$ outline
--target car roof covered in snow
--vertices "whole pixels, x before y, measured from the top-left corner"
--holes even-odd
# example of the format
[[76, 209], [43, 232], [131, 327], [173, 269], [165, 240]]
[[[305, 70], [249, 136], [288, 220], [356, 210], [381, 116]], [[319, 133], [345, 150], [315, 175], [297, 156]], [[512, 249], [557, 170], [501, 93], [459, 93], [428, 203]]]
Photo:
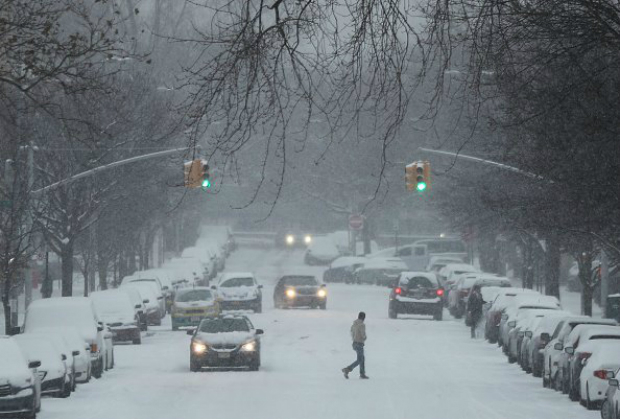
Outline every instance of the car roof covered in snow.
[[416, 277], [423, 277], [429, 279], [433, 283], [437, 285], [439, 284], [437, 277], [434, 273], [426, 272], [406, 271], [401, 273], [399, 279], [399, 283], [404, 284], [408, 283], [409, 279]]
[[356, 264], [364, 264], [370, 261], [366, 257], [353, 256], [343, 256], [334, 260], [330, 265], [331, 268], [337, 268], [355, 265]]
[[230, 279], [237, 278], [255, 278], [254, 274], [251, 272], [226, 272], [221, 275], [218, 282], [222, 283]]
[[384, 258], [381, 257], [377, 258], [373, 258], [366, 261], [363, 266], [358, 269], [396, 269], [407, 270], [407, 265], [403, 260], [399, 258]]

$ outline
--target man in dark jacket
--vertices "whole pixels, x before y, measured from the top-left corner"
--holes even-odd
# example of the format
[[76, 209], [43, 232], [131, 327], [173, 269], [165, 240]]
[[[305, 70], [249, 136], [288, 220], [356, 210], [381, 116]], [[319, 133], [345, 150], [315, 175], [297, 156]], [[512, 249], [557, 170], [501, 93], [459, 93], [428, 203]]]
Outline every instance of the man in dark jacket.
[[357, 355], [357, 360], [347, 367], [342, 369], [345, 379], [349, 378], [348, 374], [356, 367], [359, 365], [360, 369], [360, 379], [368, 379], [369, 377], [365, 375], [365, 366], [364, 345], [366, 338], [366, 331], [364, 322], [365, 318], [365, 313], [361, 311], [358, 315], [358, 319], [354, 321], [350, 331], [353, 342], [352, 346]]
[[468, 301], [468, 305], [467, 309], [469, 313], [471, 328], [471, 338], [476, 338], [476, 330], [482, 314], [483, 303], [484, 304], [479, 286], [474, 286], [469, 297]]

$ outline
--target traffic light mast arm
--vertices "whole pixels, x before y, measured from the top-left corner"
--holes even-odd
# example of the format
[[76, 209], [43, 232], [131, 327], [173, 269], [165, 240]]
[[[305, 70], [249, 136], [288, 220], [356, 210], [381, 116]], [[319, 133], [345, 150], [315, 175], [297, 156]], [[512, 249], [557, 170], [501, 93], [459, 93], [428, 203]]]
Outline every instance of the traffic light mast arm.
[[73, 182], [73, 181], [88, 177], [108, 170], [120, 166], [131, 163], [165, 156], [182, 152], [187, 152], [188, 148], [176, 148], [133, 157], [115, 162], [114, 162], [79, 173], [73, 176], [31, 192], [32, 195], [36, 195], [59, 187]]

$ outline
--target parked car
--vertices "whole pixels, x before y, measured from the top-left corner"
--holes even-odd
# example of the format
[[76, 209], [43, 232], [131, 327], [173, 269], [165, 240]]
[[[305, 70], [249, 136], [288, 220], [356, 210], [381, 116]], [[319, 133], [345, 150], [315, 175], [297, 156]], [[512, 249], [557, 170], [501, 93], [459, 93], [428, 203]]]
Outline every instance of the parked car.
[[187, 285], [208, 286], [210, 280], [213, 276], [211, 272], [206, 269], [199, 259], [193, 258], [172, 258], [163, 265], [163, 269], [167, 270], [173, 279], [173, 284], [175, 283], [184, 282], [187, 287]]
[[227, 367], [231, 368], [246, 367], [253, 371], [258, 371], [261, 364], [261, 345], [260, 338], [263, 333], [262, 329], [255, 329], [250, 320], [245, 316], [222, 316], [224, 317], [207, 318], [203, 320], [195, 331], [188, 331], [192, 336], [190, 347], [190, 371], [198, 371], [204, 367]]
[[323, 274], [323, 283], [337, 282], [352, 283], [354, 278], [353, 274], [356, 269], [364, 265], [368, 260], [368, 258], [351, 256], [343, 256], [336, 259], [330, 264], [328, 269]]
[[131, 287], [122, 287], [118, 289], [125, 293], [129, 296], [134, 308], [134, 314], [138, 317], [139, 321], [139, 327], [141, 331], [146, 331], [148, 328], [148, 324], [146, 312], [147, 312], [146, 303], [144, 302], [148, 299], [142, 297], [139, 290], [135, 288]]
[[[483, 310], [481, 318], [483, 325], [486, 318], [487, 313], [495, 299], [502, 289], [511, 287], [510, 281], [507, 278], [483, 275], [473, 284], [472, 289], [477, 288], [479, 289], [483, 300]], [[473, 293], [469, 292], [465, 302], [465, 325], [469, 327], [471, 324], [470, 313], [467, 308], [469, 305], [469, 301], [472, 294]], [[484, 325], [484, 326], [486, 330], [486, 325]]]
[[219, 303], [209, 288], [203, 287], [191, 287], [189, 288], [181, 288], [177, 290], [171, 312], [172, 330], [177, 330], [181, 327], [197, 327], [204, 318], [218, 316], [221, 312]]
[[106, 291], [91, 292], [90, 297], [93, 301], [99, 317], [109, 328], [112, 333], [113, 342], [123, 342], [130, 341], [134, 344], [141, 344], [141, 336], [139, 324], [140, 320], [139, 315], [136, 314], [130, 296], [124, 292], [119, 290], [104, 290]]
[[220, 301], [220, 308], [223, 310], [238, 310], [243, 309], [248, 310], [252, 310], [257, 313], [262, 313], [262, 285], [258, 284], [254, 275], [250, 272], [233, 272], [223, 274], [220, 278], [217, 285], [211, 288], [215, 290]]
[[62, 352], [43, 336], [36, 334], [22, 334], [14, 336], [14, 338], [26, 358], [39, 360], [41, 363], [37, 370], [41, 384], [41, 396], [64, 397], [69, 397], [72, 390], [72, 382], [71, 371], [67, 369], [65, 362], [68, 358]]
[[[204, 244], [199, 247], [189, 247], [184, 249], [181, 255], [181, 259], [189, 259], [189, 258], [197, 260], [202, 264], [203, 270], [207, 275], [209, 280], [213, 279], [217, 275], [218, 269], [218, 265], [223, 263], [219, 261], [220, 257], [214, 245], [209, 242], [204, 242]], [[225, 260], [222, 256], [220, 260]], [[201, 283], [198, 285], [206, 285]]]
[[23, 329], [23, 333], [33, 333], [45, 328], [56, 327], [74, 327], [80, 334], [83, 340], [90, 344], [91, 362], [91, 373], [96, 378], [100, 378], [106, 366], [106, 353], [105, 340], [107, 336], [111, 337], [111, 332], [106, 332], [104, 323], [99, 319], [91, 299], [84, 297], [63, 297], [35, 300], [30, 304], [26, 312]]
[[369, 260], [363, 265], [356, 269], [354, 273], [354, 282], [358, 284], [370, 284], [382, 286], [386, 286], [392, 288], [396, 286], [400, 274], [408, 269], [406, 264], [401, 259], [395, 258], [374, 258]]
[[444, 291], [434, 274], [426, 272], [404, 272], [400, 275], [397, 286], [391, 292], [389, 297], [388, 314], [389, 318], [396, 319], [399, 314], [413, 314], [432, 315], [435, 320], [442, 320], [443, 314], [443, 304], [441, 298]]
[[38, 379], [35, 375], [37, 373], [36, 369], [41, 366], [41, 361], [34, 359], [27, 359], [14, 339], [6, 336], [0, 336], [0, 378], [0, 418], [12, 418], [19, 416], [30, 419], [36, 418], [36, 414], [40, 408], [40, 383]]
[[478, 274], [462, 274], [454, 284], [448, 297], [448, 309], [451, 315], [458, 319], [459, 319], [466, 313], [466, 302], [472, 288], [476, 283], [481, 275]]
[[540, 294], [535, 291], [528, 289], [507, 288], [507, 289], [500, 291], [492, 302], [485, 314], [485, 338], [491, 343], [499, 343], [499, 327], [502, 315], [505, 309], [514, 303], [516, 296], [523, 294]]
[[460, 239], [452, 238], [442, 238], [438, 239], [427, 239], [419, 240], [411, 244], [399, 247], [392, 256], [401, 258], [407, 264], [410, 271], [423, 271], [428, 265], [431, 257], [438, 255], [457, 258], [462, 261], [467, 259], [467, 251], [465, 245]]
[[330, 239], [326, 237], [315, 237], [310, 244], [309, 244], [304, 256], [304, 262], [308, 265], [328, 265], [340, 256], [338, 249]]
[[79, 383], [84, 383], [89, 381], [91, 377], [90, 346], [81, 336], [79, 332], [73, 327], [53, 327], [51, 328], [44, 328], [38, 329], [35, 333], [53, 342], [57, 342], [60, 338], [64, 343], [67, 351], [66, 355], [73, 357], [73, 366], [74, 382]]
[[436, 254], [429, 257], [429, 260], [425, 270], [429, 272], [437, 273], [444, 267], [449, 264], [460, 263], [464, 263], [463, 259], [459, 257], [440, 254]]
[[161, 320], [165, 315], [166, 311], [164, 299], [163, 295], [157, 286], [149, 282], [137, 281], [132, 281], [125, 284], [121, 285], [120, 289], [129, 288], [134, 288], [139, 291], [145, 305], [147, 322], [150, 325], [154, 325], [158, 326], [161, 325]]
[[[564, 342], [575, 327], [581, 324], [600, 325], [614, 325], [618, 324], [614, 320], [600, 319], [595, 319], [585, 316], [570, 316], [563, 319], [556, 327], [552, 335], [548, 337], [543, 334], [540, 337], [549, 341], [544, 350], [544, 367], [542, 381], [544, 387], [551, 387], [559, 390], [561, 383], [561, 372], [558, 367], [560, 361], [559, 359], [564, 352]], [[557, 345], [559, 343], [562, 345]]]
[[620, 368], [620, 341], [614, 341], [598, 342], [590, 341], [582, 346], [587, 346], [587, 351], [581, 350], [581, 359], [588, 359], [583, 365], [581, 369], [578, 383], [579, 385], [579, 397], [581, 404], [590, 410], [596, 409], [600, 409], [605, 397], [609, 383], [608, 379]]
[[454, 264], [448, 264], [445, 266], [438, 272], [437, 277], [445, 291], [443, 298], [445, 303], [447, 303], [449, 296], [449, 294], [453, 286], [462, 274], [478, 273], [480, 271], [472, 265], [461, 263], [456, 263]]
[[504, 345], [509, 362], [513, 363], [517, 361], [521, 352], [521, 346], [522, 342], [525, 337], [525, 332], [531, 330], [529, 328], [533, 321], [534, 325], [544, 317], [548, 315], [554, 315], [556, 311], [562, 311], [552, 308], [546, 307], [542, 309], [533, 308], [531, 309], [519, 309], [514, 317], [515, 326], [508, 330], [507, 340]]
[[609, 379], [605, 397], [601, 409], [601, 419], [620, 419], [620, 368], [614, 372], [613, 376]]
[[[162, 281], [160, 278], [164, 278], [164, 274], [155, 272], [154, 270], [147, 271], [139, 271], [130, 276], [124, 277], [121, 286], [133, 283], [145, 283], [153, 287], [157, 296], [161, 296], [163, 298], [158, 298], [158, 303], [162, 312], [162, 317], [167, 312], [166, 300], [166, 296], [169, 295], [167, 286], [164, 286]], [[170, 280], [169, 276], [167, 279]]]
[[606, 340], [612, 340], [620, 342], [620, 327], [616, 326], [594, 325], [582, 324], [575, 327], [567, 337], [563, 344], [556, 344], [557, 348], [564, 349], [558, 358], [558, 369], [560, 372], [560, 388], [564, 394], [568, 394], [573, 386], [578, 376], [573, 376], [574, 370], [570, 368], [575, 364], [573, 361], [576, 353], [580, 346], [591, 340], [601, 341]]
[[139, 276], [139, 278], [155, 280], [160, 284], [163, 293], [166, 301], [171, 300], [173, 291], [173, 277], [169, 271], [165, 269], [161, 268], [156, 268], [134, 273], [133, 277]]
[[277, 283], [274, 290], [274, 308], [306, 307], [326, 309], [327, 303], [327, 292], [325, 284], [321, 284], [314, 275], [300, 274], [294, 274], [286, 275], [280, 278]]
[[553, 315], [548, 315], [542, 318], [537, 322], [532, 324], [528, 331], [525, 331], [525, 340], [522, 344], [522, 356], [521, 354], [522, 365], [526, 371], [531, 372], [534, 377], [541, 377], [544, 367], [544, 349], [550, 341], [550, 337], [558, 325], [562, 320], [571, 315], [567, 312], [563, 311], [554, 311]]

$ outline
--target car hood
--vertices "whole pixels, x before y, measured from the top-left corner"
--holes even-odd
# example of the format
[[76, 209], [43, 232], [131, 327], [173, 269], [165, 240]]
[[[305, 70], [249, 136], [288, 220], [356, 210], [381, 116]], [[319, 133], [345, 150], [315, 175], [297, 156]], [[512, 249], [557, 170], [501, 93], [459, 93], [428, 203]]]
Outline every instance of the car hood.
[[133, 323], [135, 320], [133, 313], [132, 314], [124, 313], [116, 313], [110, 312], [108, 313], [101, 313], [100, 318], [106, 323], [110, 325], [120, 323], [124, 324]]
[[[16, 365], [15, 368], [10, 368], [6, 369], [4, 365], [2, 369], [2, 374], [0, 377], [0, 386], [9, 384], [14, 387], [18, 387], [21, 388], [26, 387], [34, 382], [33, 376], [31, 372], [26, 368], [21, 365]], [[26, 381], [30, 378], [30, 382]]]
[[221, 344], [232, 344], [239, 345], [249, 341], [255, 339], [255, 334], [250, 332], [236, 332], [214, 333], [208, 333], [200, 332], [196, 334], [196, 338], [201, 341], [205, 343], [214, 345]]
[[217, 290], [220, 296], [225, 299], [252, 299], [256, 296], [257, 292], [257, 287], [242, 286], [240, 287], [231, 287], [229, 288], [221, 287]]
[[205, 307], [209, 307], [214, 305], [214, 301], [212, 300], [206, 300], [202, 301], [180, 302], [175, 302], [174, 304], [175, 308], [182, 309], [198, 308]]

